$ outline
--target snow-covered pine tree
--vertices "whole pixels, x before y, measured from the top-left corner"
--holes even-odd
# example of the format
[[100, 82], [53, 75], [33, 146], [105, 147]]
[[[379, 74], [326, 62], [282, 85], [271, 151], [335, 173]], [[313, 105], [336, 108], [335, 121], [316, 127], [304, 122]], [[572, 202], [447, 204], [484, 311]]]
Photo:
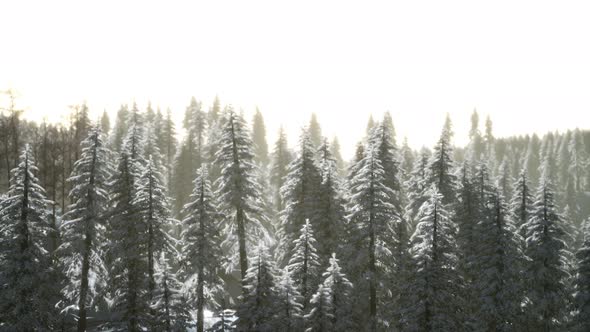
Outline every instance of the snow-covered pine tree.
[[268, 145], [266, 139], [266, 128], [262, 114], [257, 107], [256, 112], [253, 118], [252, 127], [252, 139], [255, 146], [255, 159], [261, 166], [266, 167], [269, 161], [268, 150]]
[[193, 191], [184, 208], [183, 231], [181, 235], [181, 252], [183, 261], [181, 270], [187, 285], [190, 300], [197, 312], [197, 332], [202, 332], [204, 328], [204, 308], [213, 306], [206, 304], [207, 296], [214, 289], [221, 285], [222, 281], [219, 276], [224, 258], [221, 248], [221, 215], [217, 210], [217, 205], [214, 200], [205, 163], [199, 170], [193, 184]]
[[113, 150], [120, 151], [122, 144], [127, 132], [128, 128], [128, 123], [127, 123], [129, 115], [129, 110], [127, 105], [121, 105], [121, 106], [117, 113], [114, 126], [113, 131], [109, 138], [110, 138], [110, 142]]
[[238, 318], [234, 323], [238, 331], [256, 331], [265, 332], [278, 331], [276, 326], [279, 300], [276, 288], [277, 270], [264, 245], [259, 245], [256, 249], [251, 261], [252, 263], [247, 272], [244, 282], [244, 293], [241, 297], [241, 303], [238, 307], [236, 314]]
[[430, 156], [430, 151], [423, 147], [414, 163], [412, 170], [409, 175], [409, 178], [405, 185], [408, 198], [408, 204], [406, 208], [406, 219], [411, 221], [412, 227], [417, 224], [416, 217], [421, 206], [426, 201], [427, 197], [424, 193], [428, 189], [426, 181]]
[[303, 327], [303, 312], [302, 297], [295, 284], [288, 269], [284, 268], [276, 287], [278, 303], [276, 303], [277, 313], [275, 327], [277, 331], [283, 331], [290, 332], [301, 331]]
[[280, 219], [283, 229], [284, 243], [288, 246], [283, 249], [287, 252], [291, 252], [293, 247], [293, 242], [299, 235], [299, 231], [308, 219], [315, 230], [319, 225], [319, 204], [318, 200], [321, 181], [321, 173], [316, 163], [315, 154], [315, 150], [308, 130], [304, 129], [302, 132], [299, 143], [300, 147], [298, 154], [295, 158], [289, 165], [287, 177], [281, 191], [285, 208], [281, 213]]
[[354, 331], [358, 326], [353, 319], [351, 297], [353, 289], [353, 285], [342, 271], [335, 254], [333, 254], [329, 262], [329, 266], [323, 274], [324, 281], [318, 286], [318, 290], [311, 299], [311, 311], [304, 317], [307, 327], [306, 332], [327, 331]]
[[135, 199], [142, 168], [138, 161], [130, 157], [130, 150], [124, 149], [120, 154], [117, 167], [110, 182], [111, 192], [110, 204], [111, 208], [106, 237], [110, 240], [107, 253], [107, 262], [109, 262], [109, 288], [112, 299], [111, 309], [113, 315], [108, 325], [112, 328], [119, 330], [138, 331], [149, 326], [149, 310], [148, 277], [147, 242], [145, 238], [147, 227], [141, 215]]
[[456, 227], [450, 218], [443, 202], [443, 196], [439, 193], [434, 185], [426, 194], [430, 196], [419, 211], [420, 221], [411, 239], [411, 254], [413, 258], [414, 266], [406, 291], [409, 296], [408, 302], [403, 314], [403, 330], [410, 331], [460, 331], [464, 321], [462, 315], [463, 301], [461, 297], [462, 289], [462, 280], [457, 272], [458, 259], [455, 241]]
[[392, 203], [398, 210], [401, 203], [399, 200], [399, 193], [401, 190], [401, 185], [399, 179], [399, 169], [398, 152], [395, 143], [395, 135], [392, 121], [389, 113], [385, 113], [383, 121], [379, 123], [378, 122], [369, 135], [369, 145], [376, 151], [384, 172], [384, 184], [397, 194], [392, 197]]
[[[395, 192], [387, 186], [384, 169], [379, 158], [379, 149], [370, 145], [361, 163], [361, 167], [351, 184], [351, 212], [349, 217], [350, 221], [356, 225], [359, 247], [351, 260], [354, 265], [350, 271], [354, 271], [353, 280], [357, 283], [356, 294], [361, 302], [358, 307], [367, 304], [369, 315], [365, 320], [369, 330], [373, 331], [377, 330], [377, 321], [383, 319], [385, 308], [381, 306], [389, 289], [381, 282], [388, 273], [394, 269], [396, 264], [394, 252], [398, 250], [401, 235], [399, 231], [402, 227], [397, 224], [403, 222], [396, 208], [392, 203], [395, 199]], [[367, 309], [362, 309], [365, 313]]]
[[330, 144], [330, 151], [336, 162], [338, 173], [342, 178], [345, 174], [344, 173], [346, 164], [341, 154], [341, 147], [337, 136], [334, 136]]
[[311, 144], [312, 144], [313, 148], [315, 148], [319, 147], [322, 142], [323, 138], [321, 127], [317, 119], [316, 113], [312, 113], [310, 121], [308, 128]]
[[522, 237], [526, 239], [527, 234], [526, 225], [530, 217], [533, 200], [526, 170], [523, 168], [520, 173], [513, 186], [513, 196], [510, 205], [510, 210], [515, 219], [515, 226]]
[[417, 158], [416, 157], [413, 150], [409, 146], [407, 137], [404, 137], [403, 143], [400, 149], [400, 162], [401, 178], [403, 182], [408, 181], [411, 173], [414, 168], [414, 164]]
[[321, 243], [318, 244], [318, 253], [320, 257], [324, 257], [325, 263], [332, 253], [338, 253], [341, 249], [341, 240], [343, 236], [344, 222], [346, 217], [345, 206], [345, 202], [342, 195], [342, 185], [339, 177], [339, 173], [336, 159], [333, 156], [327, 139], [324, 139], [324, 143], [318, 148], [319, 160], [318, 166], [321, 177], [321, 182], [319, 187], [318, 206], [318, 210], [316, 230], [317, 238], [321, 239]]
[[166, 184], [166, 179], [164, 175], [166, 168], [164, 162], [165, 162], [158, 146], [156, 130], [155, 126], [153, 122], [148, 122], [145, 126], [145, 139], [143, 151], [143, 159], [147, 160], [151, 159], [153, 162], [155, 167], [162, 177], [161, 181]]
[[171, 110], [167, 109], [166, 113], [166, 117], [162, 121], [161, 130], [161, 134], [157, 137], [159, 150], [163, 156], [164, 163], [166, 167], [166, 181], [168, 190], [170, 193], [172, 182], [172, 169], [174, 157], [176, 154], [176, 147], [177, 143], [176, 138], [176, 133], [174, 121], [172, 119]]
[[110, 118], [109, 117], [108, 113], [104, 110], [101, 117], [100, 124], [101, 132], [102, 130], [103, 135], [108, 136], [110, 132], [111, 126]]
[[466, 151], [467, 159], [473, 162], [478, 162], [482, 158], [485, 151], [485, 147], [484, 140], [479, 129], [479, 115], [475, 109], [471, 116], [471, 127], [469, 133], [469, 137], [470, 141]]
[[550, 179], [541, 179], [528, 221], [525, 225], [526, 233], [526, 248], [525, 253], [530, 258], [525, 268], [525, 280], [527, 280], [527, 295], [530, 301], [529, 305], [524, 309], [530, 313], [531, 321], [526, 323], [536, 331], [551, 331], [565, 327], [568, 317], [569, 300], [571, 295], [568, 279], [570, 278], [569, 263], [567, 259], [570, 254], [567, 243], [572, 240], [565, 230], [562, 218], [556, 207], [554, 193]]
[[168, 234], [172, 222], [171, 222], [169, 206], [165, 188], [163, 184], [162, 175], [157, 168], [153, 160], [150, 156], [146, 166], [136, 184], [135, 196], [131, 204], [136, 211], [141, 223], [146, 229], [142, 237], [145, 242], [145, 256], [147, 259], [148, 299], [152, 300], [154, 291], [156, 287], [155, 272], [155, 265], [156, 261], [162, 252], [169, 252], [173, 250], [173, 244]]
[[179, 281], [171, 266], [169, 259], [165, 251], [161, 251], [159, 256], [156, 260], [154, 277], [156, 286], [153, 295], [151, 307], [154, 313], [153, 321], [151, 327], [153, 331], [186, 331], [190, 326], [191, 318], [189, 308], [188, 301], [183, 292], [183, 283]]
[[582, 231], [584, 239], [582, 245], [576, 254], [577, 264], [576, 268], [574, 297], [575, 311], [573, 322], [573, 330], [579, 332], [590, 330], [590, 218], [585, 220], [582, 227]]
[[63, 223], [61, 227], [61, 238], [62, 242], [58, 250], [64, 269], [64, 274], [70, 281], [62, 291], [71, 306], [78, 310], [74, 313], [78, 318], [78, 331], [87, 331], [87, 308], [92, 308], [95, 302], [95, 298], [100, 289], [105, 286], [107, 276], [103, 249], [105, 241], [105, 233], [106, 215], [108, 208], [108, 197], [109, 181], [112, 171], [110, 162], [112, 154], [106, 145], [100, 128], [96, 125], [90, 132], [88, 137], [82, 142], [81, 157], [75, 164], [71, 175], [68, 180], [72, 187], [68, 197], [72, 203], [68, 208], [68, 212], [63, 217]]
[[41, 186], [36, 176], [37, 170], [31, 147], [27, 144], [20, 155], [17, 167], [11, 171], [10, 187], [6, 198], [0, 202], [0, 320], [2, 329], [10, 331], [49, 330], [54, 329], [58, 318], [55, 306], [57, 301], [60, 284], [56, 284], [56, 274], [48, 251], [49, 237], [52, 230], [47, 222], [49, 218], [45, 191]]
[[572, 132], [570, 143], [569, 141], [568, 150], [570, 155], [569, 166], [568, 170], [572, 177], [574, 182], [574, 191], [577, 192], [582, 191], [585, 187], [585, 183], [584, 183], [587, 164], [587, 154], [583, 138], [580, 130], [577, 129]]
[[227, 113], [221, 129], [220, 137], [218, 142], [219, 148], [215, 155], [216, 159], [215, 163], [221, 170], [221, 174], [216, 183], [217, 190], [216, 195], [221, 203], [220, 208], [225, 218], [226, 232], [229, 237], [227, 242], [231, 245], [235, 253], [235, 237], [237, 237], [239, 265], [242, 280], [246, 277], [246, 272], [248, 268], [247, 242], [249, 236], [262, 233], [262, 223], [265, 219], [263, 213], [261, 189], [256, 180], [257, 168], [254, 162], [253, 144], [244, 119], [230, 108]]
[[184, 218], [181, 213], [187, 199], [191, 192], [192, 180], [204, 161], [204, 152], [206, 121], [206, 115], [201, 108], [201, 103], [196, 101], [193, 96], [191, 101], [185, 112], [183, 123], [186, 133], [174, 162], [172, 182], [174, 190], [173, 195], [175, 206], [175, 215], [179, 215]]
[[511, 201], [512, 196], [513, 192], [513, 180], [508, 162], [508, 158], [505, 156], [498, 168], [496, 179], [496, 185], [500, 191], [505, 201]]
[[276, 211], [281, 212], [284, 207], [283, 199], [281, 195], [280, 191], [286, 179], [288, 172], [288, 167], [292, 160], [292, 156], [288, 146], [287, 137], [282, 126], [279, 130], [278, 137], [271, 155], [270, 178], [273, 194], [273, 200]]
[[522, 304], [524, 300], [524, 285], [522, 272], [526, 261], [523, 251], [523, 239], [518, 233], [511, 215], [499, 191], [495, 191], [487, 194], [485, 205], [486, 214], [480, 215], [479, 222], [475, 228], [477, 241], [474, 247], [475, 258], [472, 271], [478, 275], [473, 280], [476, 297], [475, 330], [480, 331], [512, 331], [525, 329], [522, 319]]
[[294, 247], [287, 268], [302, 297], [303, 308], [307, 307], [313, 291], [319, 282], [320, 257], [318, 256], [316, 247], [317, 243], [309, 220], [308, 219], [301, 229], [299, 238], [294, 241]]
[[128, 116], [127, 122], [128, 130], [124, 140], [123, 139], [121, 150], [126, 152], [131, 159], [136, 160], [143, 165], [145, 163], [145, 159], [143, 158], [144, 152], [145, 142], [143, 118], [138, 109], [136, 104], [134, 104], [132, 109]]
[[446, 118], [440, 138], [434, 149], [434, 151], [429, 162], [426, 182], [428, 187], [435, 185], [438, 191], [443, 197], [442, 202], [447, 205], [455, 202], [456, 192], [455, 194], [456, 178], [453, 169], [452, 150], [451, 139], [453, 134], [451, 128], [451, 121], [448, 113]]

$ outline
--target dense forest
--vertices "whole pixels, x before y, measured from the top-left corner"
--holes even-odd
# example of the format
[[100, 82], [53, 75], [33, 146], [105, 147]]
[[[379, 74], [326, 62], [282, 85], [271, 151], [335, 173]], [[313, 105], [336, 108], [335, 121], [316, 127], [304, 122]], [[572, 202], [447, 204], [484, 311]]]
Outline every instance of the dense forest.
[[32, 123], [14, 104], [1, 111], [0, 128], [0, 330], [5, 331], [350, 331], [590, 331], [590, 131], [579, 130], [513, 137], [494, 137], [491, 118], [482, 121], [474, 110], [471, 120], [468, 146], [454, 146], [452, 122], [448, 114], [439, 139], [431, 149], [412, 150], [406, 140], [398, 142], [393, 119], [387, 112], [381, 120], [370, 118], [352, 160], [344, 161], [337, 138], [325, 138], [315, 114], [295, 142], [289, 142], [282, 128], [272, 146], [267, 143], [263, 115], [257, 110], [252, 120], [216, 99], [209, 107], [192, 98], [180, 125], [173, 122], [171, 111], [123, 105], [112, 120], [106, 112], [95, 122], [85, 104], [73, 107], [68, 123]]

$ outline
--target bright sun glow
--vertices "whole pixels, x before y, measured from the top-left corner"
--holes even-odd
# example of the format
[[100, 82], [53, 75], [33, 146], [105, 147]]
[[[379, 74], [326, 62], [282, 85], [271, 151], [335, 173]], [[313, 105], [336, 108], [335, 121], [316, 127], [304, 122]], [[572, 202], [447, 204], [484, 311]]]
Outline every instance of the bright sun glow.
[[[11, 87], [20, 93], [19, 101], [29, 118], [59, 121], [70, 105], [86, 101], [95, 115], [105, 109], [114, 115], [120, 104], [136, 101], [143, 108], [148, 100], [164, 109], [170, 107], [179, 118], [193, 95], [208, 108], [215, 95], [250, 115], [257, 105], [264, 114], [271, 141], [280, 123], [288, 126], [291, 144], [313, 111], [317, 114], [325, 134], [339, 136], [345, 157], [349, 155], [362, 134], [369, 114], [379, 117], [387, 109], [392, 113], [399, 138], [407, 136], [412, 146], [431, 145], [438, 137], [445, 113], [450, 113], [455, 123], [456, 143], [465, 144], [470, 114], [475, 107], [484, 118], [488, 113], [494, 122], [496, 136], [589, 126], [590, 116], [590, 63], [588, 3], [583, 1], [554, 2], [550, 1], [401, 1], [397, 2], [305, 1], [290, 2], [264, 1], [136, 1], [5, 1], [0, 7], [0, 29], [2, 36], [0, 55], [0, 91]], [[556, 112], [560, 116], [548, 118], [549, 112]]]

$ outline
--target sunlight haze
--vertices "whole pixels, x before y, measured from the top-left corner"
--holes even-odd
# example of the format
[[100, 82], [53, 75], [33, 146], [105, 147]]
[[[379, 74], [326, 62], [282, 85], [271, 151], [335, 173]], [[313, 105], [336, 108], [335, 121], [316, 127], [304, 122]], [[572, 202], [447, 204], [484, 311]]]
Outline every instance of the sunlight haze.
[[[316, 112], [325, 136], [338, 136], [345, 157], [350, 157], [357, 141], [361, 138], [370, 113], [378, 120], [386, 110], [391, 112], [400, 142], [406, 135], [413, 147], [430, 146], [436, 141], [446, 113], [452, 114], [456, 144], [464, 144], [467, 140], [470, 113], [477, 108], [482, 122], [490, 114], [496, 136], [590, 127], [590, 92], [589, 4], [583, 1], [362, 1], [299, 1], [295, 2], [261, 1], [136, 1], [4, 1], [0, 6], [0, 29], [3, 33], [0, 50], [0, 90], [13, 89], [18, 92], [18, 105], [26, 110], [25, 117], [39, 120], [60, 121], [71, 105], [86, 101], [94, 117], [105, 109], [111, 114], [111, 124], [121, 104], [136, 101], [142, 109], [150, 102], [164, 111], [170, 106], [179, 121], [192, 95], [208, 109], [217, 94], [223, 103], [245, 111], [249, 121], [256, 107], [264, 114], [269, 144], [273, 143], [279, 125], [288, 125], [290, 144], [295, 144], [301, 126], [307, 123], [312, 112]], [[549, 118], [550, 111], [559, 116]]]

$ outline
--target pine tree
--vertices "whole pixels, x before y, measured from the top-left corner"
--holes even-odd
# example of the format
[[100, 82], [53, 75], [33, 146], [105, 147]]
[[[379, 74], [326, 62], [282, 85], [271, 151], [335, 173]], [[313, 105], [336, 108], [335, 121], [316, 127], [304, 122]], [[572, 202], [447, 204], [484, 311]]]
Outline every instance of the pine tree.
[[574, 330], [580, 332], [590, 330], [590, 219], [586, 219], [582, 229], [584, 235], [583, 244], [576, 254], [577, 262], [575, 281], [574, 303], [576, 308], [573, 325]]
[[330, 151], [336, 162], [338, 173], [341, 177], [344, 176], [344, 172], [345, 170], [346, 164], [343, 159], [341, 153], [341, 149], [339, 141], [337, 136], [334, 136], [331, 143], [330, 144]]
[[510, 201], [513, 193], [512, 189], [513, 181], [510, 169], [507, 158], [505, 157], [500, 164], [497, 174], [496, 179], [496, 184], [501, 193], [503, 198], [507, 201]]
[[[357, 287], [356, 291], [363, 296], [368, 303], [369, 315], [367, 323], [370, 331], [375, 331], [377, 326], [378, 307], [388, 289], [377, 289], [382, 285], [377, 282], [382, 279], [388, 270], [393, 268], [396, 262], [392, 261], [392, 252], [396, 251], [395, 244], [399, 245], [401, 235], [399, 230], [404, 227], [397, 224], [403, 222], [393, 203], [395, 193], [387, 184], [385, 173], [379, 158], [379, 149], [370, 147], [361, 163], [362, 165], [357, 175], [352, 181], [352, 203], [350, 219], [358, 229], [359, 241], [362, 249], [357, 252], [358, 257], [354, 260], [360, 263], [354, 281], [360, 278], [366, 279], [368, 290]], [[369, 294], [364, 294], [366, 290]], [[379, 307], [379, 311], [384, 309]]]
[[101, 130], [103, 134], [103, 135], [108, 136], [110, 132], [111, 127], [110, 120], [108, 113], [104, 110], [101, 117], [100, 124]]
[[447, 115], [439, 141], [435, 147], [429, 163], [426, 182], [428, 187], [435, 185], [438, 191], [443, 197], [442, 204], [449, 204], [455, 202], [455, 190], [456, 178], [452, 171], [453, 171], [452, 151], [451, 141], [452, 135], [450, 117]]
[[279, 302], [278, 294], [276, 288], [276, 269], [264, 245], [260, 245], [256, 250], [252, 261], [252, 265], [248, 270], [244, 282], [245, 293], [241, 298], [241, 303], [239, 306], [236, 314], [238, 318], [234, 323], [238, 331], [277, 331], [276, 320], [278, 308], [276, 307]]
[[514, 193], [510, 205], [511, 214], [514, 215], [516, 227], [522, 237], [526, 237], [527, 232], [526, 225], [530, 217], [532, 206], [533, 204], [531, 191], [526, 171], [523, 167], [513, 187], [513, 191]]
[[[135, 198], [138, 192], [138, 184], [142, 170], [140, 163], [136, 160], [130, 157], [130, 149], [124, 149], [119, 157], [117, 168], [113, 175], [111, 182], [111, 207], [107, 236], [111, 241], [108, 248], [107, 257], [109, 263], [109, 286], [113, 304], [111, 310], [117, 313], [109, 324], [112, 328], [131, 331], [138, 331], [149, 326], [149, 293], [147, 292], [149, 281], [146, 277], [148, 271], [147, 248], [145, 237], [147, 233], [147, 226], [139, 212]], [[127, 141], [124, 146], [132, 146]]]
[[14, 331], [41, 330], [50, 330], [54, 328], [57, 321], [57, 314], [54, 306], [57, 301], [56, 274], [48, 252], [49, 236], [52, 232], [48, 222], [48, 211], [45, 193], [36, 176], [37, 170], [30, 146], [26, 144], [21, 154], [16, 168], [12, 169], [10, 188], [5, 199], [0, 202], [0, 267], [0, 321], [3, 329]]
[[277, 285], [277, 293], [278, 301], [276, 305], [277, 315], [275, 326], [276, 330], [289, 332], [294, 331], [301, 331], [303, 327], [303, 305], [301, 304], [302, 298], [294, 282], [288, 269], [284, 269]]
[[293, 240], [297, 238], [300, 230], [308, 218], [313, 228], [318, 227], [320, 222], [318, 213], [319, 207], [318, 201], [321, 178], [321, 174], [315, 159], [315, 150], [312, 144], [311, 136], [307, 130], [303, 130], [300, 140], [300, 151], [293, 161], [289, 165], [287, 177], [281, 191], [285, 208], [281, 213], [281, 223], [283, 227], [285, 242], [288, 246], [285, 250], [289, 253], [292, 249]]
[[313, 291], [319, 282], [319, 277], [320, 259], [316, 250], [317, 243], [309, 220], [308, 219], [301, 229], [299, 238], [294, 241], [294, 247], [287, 268], [291, 277], [293, 277], [296, 286], [301, 294], [303, 307], [307, 307]]
[[430, 151], [424, 148], [423, 148], [414, 164], [413, 168], [405, 185], [408, 198], [408, 204], [406, 208], [406, 219], [410, 220], [414, 226], [416, 224], [415, 220], [420, 208], [427, 198], [424, 194], [427, 189], [427, 177], [430, 155]]
[[311, 301], [311, 310], [305, 317], [306, 324], [308, 332], [323, 331], [351, 331], [355, 330], [356, 325], [352, 318], [352, 306], [350, 297], [353, 289], [353, 285], [342, 271], [334, 253], [330, 259], [328, 268], [323, 274], [324, 281], [318, 286], [318, 290], [314, 295]]
[[525, 226], [526, 232], [526, 254], [530, 260], [525, 269], [525, 278], [528, 282], [527, 293], [530, 303], [526, 310], [530, 313], [532, 320], [528, 325], [538, 331], [550, 331], [564, 327], [567, 318], [568, 300], [570, 293], [568, 286], [568, 280], [570, 276], [567, 259], [569, 254], [567, 243], [571, 240], [564, 228], [562, 217], [556, 209], [554, 195], [551, 182], [547, 179], [543, 179], [540, 184], [532, 207], [530, 216]]
[[172, 169], [174, 157], [176, 154], [176, 147], [177, 143], [176, 138], [176, 132], [174, 122], [173, 122], [170, 109], [168, 109], [166, 113], [166, 117], [163, 122], [161, 130], [161, 134], [157, 137], [158, 141], [158, 145], [159, 149], [163, 156], [165, 167], [166, 165], [166, 183], [167, 181], [169, 192], [172, 184]]
[[197, 319], [197, 331], [202, 332], [204, 328], [204, 309], [206, 305], [206, 295], [221, 284], [219, 274], [223, 260], [223, 254], [221, 248], [221, 233], [220, 226], [221, 216], [214, 201], [210, 183], [207, 172], [206, 165], [202, 165], [193, 184], [193, 191], [184, 208], [186, 217], [182, 222], [183, 226], [183, 231], [181, 235], [181, 249], [183, 260], [182, 271], [187, 281], [191, 301], [196, 301]]
[[411, 173], [414, 168], [415, 163], [418, 158], [416, 158], [412, 150], [409, 146], [407, 137], [405, 137], [402, 146], [400, 150], [400, 164], [399, 166], [401, 170], [401, 177], [405, 183], [409, 178]]
[[285, 182], [288, 172], [288, 167], [292, 160], [292, 156], [288, 148], [287, 137], [282, 127], [279, 130], [278, 138], [275, 145], [271, 158], [270, 182], [273, 188], [273, 200], [275, 204], [275, 209], [279, 212], [283, 210], [284, 206], [283, 200], [280, 191]]
[[573, 178], [574, 190], [576, 192], [582, 191], [585, 187], [584, 181], [585, 177], [585, 169], [587, 166], [587, 154], [583, 139], [580, 131], [581, 130], [577, 129], [573, 131], [570, 142], [569, 141], [568, 149], [570, 156], [569, 169], [568, 167], [569, 172]]
[[263, 166], [267, 165], [269, 161], [268, 152], [268, 145], [266, 139], [266, 130], [263, 117], [261, 113], [257, 107], [253, 120], [252, 133], [252, 139], [255, 146], [255, 158], [258, 163]]
[[111, 151], [105, 145], [102, 132], [98, 127], [94, 127], [87, 138], [82, 143], [82, 151], [80, 159], [75, 163], [72, 173], [68, 180], [72, 186], [69, 196], [72, 203], [67, 212], [63, 217], [64, 221], [61, 227], [62, 241], [59, 251], [65, 269], [64, 273], [71, 281], [63, 291], [70, 304], [77, 306], [78, 326], [78, 331], [87, 331], [87, 308], [93, 308], [97, 294], [106, 282], [106, 268], [104, 261], [103, 244], [105, 240], [105, 221], [108, 205], [108, 198], [109, 180], [112, 172], [110, 163], [111, 157]]
[[152, 329], [155, 331], [186, 331], [190, 326], [191, 317], [188, 308], [187, 300], [183, 294], [183, 284], [177, 278], [170, 265], [171, 265], [167, 256], [164, 250], [156, 261], [155, 268], [155, 282], [156, 286], [151, 306], [155, 315], [153, 320]]
[[[219, 143], [219, 149], [216, 154], [216, 164], [221, 168], [221, 176], [216, 182], [217, 190], [216, 194], [221, 203], [221, 210], [225, 217], [230, 239], [237, 235], [239, 264], [242, 279], [246, 278], [246, 272], [248, 268], [247, 241], [249, 235], [253, 235], [262, 231], [262, 223], [264, 219], [260, 187], [256, 181], [256, 168], [254, 161], [253, 145], [244, 120], [230, 109], [224, 122]], [[233, 246], [236, 241], [230, 242]]]
[[317, 236], [322, 241], [318, 248], [319, 256], [327, 258], [333, 253], [337, 252], [341, 249], [340, 241], [346, 215], [344, 205], [345, 204], [342, 193], [342, 185], [338, 173], [337, 161], [333, 156], [327, 139], [324, 139], [324, 143], [318, 149], [319, 169], [321, 177], [321, 182], [319, 188], [319, 194], [317, 198], [319, 201], [317, 218], [318, 222], [316, 226]]
[[522, 330], [525, 326], [521, 325], [522, 310], [521, 305], [524, 298], [524, 287], [522, 270], [526, 261], [522, 250], [523, 244], [523, 239], [518, 233], [513, 220], [501, 195], [497, 192], [488, 193], [484, 207], [486, 214], [481, 215], [478, 223], [475, 228], [478, 241], [474, 249], [476, 257], [473, 266], [477, 274], [474, 287], [477, 295], [478, 303], [476, 314], [476, 330], [487, 331], [505, 331]]
[[318, 146], [322, 143], [323, 137], [321, 127], [317, 119], [316, 113], [312, 113], [310, 121], [308, 128], [310, 138], [312, 146], [315, 148], [320, 147]]
[[129, 111], [127, 105], [121, 105], [116, 117], [115, 124], [112, 135], [110, 137], [113, 150], [120, 151], [122, 143], [124, 139], [127, 132], [127, 122], [129, 115]]
[[173, 249], [173, 244], [168, 235], [167, 231], [170, 225], [170, 211], [165, 189], [162, 183], [162, 175], [156, 167], [151, 157], [138, 180], [137, 178], [135, 196], [131, 204], [136, 209], [137, 214], [145, 228], [145, 255], [147, 259], [148, 289], [148, 298], [152, 300], [154, 291], [156, 287], [155, 272], [155, 267], [156, 261], [162, 252], [169, 252]]
[[470, 142], [467, 149], [467, 156], [470, 161], [474, 163], [479, 161], [483, 156], [485, 148], [484, 144], [484, 140], [481, 135], [479, 128], [479, 115], [475, 109], [471, 116], [471, 127], [469, 132], [469, 136]]
[[411, 254], [413, 258], [414, 268], [406, 291], [410, 296], [407, 307], [403, 315], [403, 322], [404, 330], [411, 331], [459, 331], [464, 321], [461, 312], [463, 306], [462, 291], [462, 281], [457, 273], [458, 257], [456, 251], [455, 237], [456, 231], [443, 202], [443, 197], [434, 187], [427, 193], [429, 197], [420, 210], [420, 221], [411, 239]]

